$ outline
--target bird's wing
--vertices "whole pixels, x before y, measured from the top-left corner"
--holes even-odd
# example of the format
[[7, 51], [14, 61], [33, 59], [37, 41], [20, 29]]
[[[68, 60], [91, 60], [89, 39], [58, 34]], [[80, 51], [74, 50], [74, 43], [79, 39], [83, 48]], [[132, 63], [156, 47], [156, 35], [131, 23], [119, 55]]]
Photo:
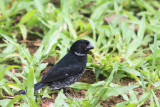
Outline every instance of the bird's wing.
[[82, 71], [84, 69], [80, 66], [76, 65], [71, 65], [67, 67], [61, 67], [56, 69], [52, 68], [44, 75], [41, 81], [41, 83], [46, 82], [51, 82], [55, 81], [62, 80], [70, 76], [75, 75]]

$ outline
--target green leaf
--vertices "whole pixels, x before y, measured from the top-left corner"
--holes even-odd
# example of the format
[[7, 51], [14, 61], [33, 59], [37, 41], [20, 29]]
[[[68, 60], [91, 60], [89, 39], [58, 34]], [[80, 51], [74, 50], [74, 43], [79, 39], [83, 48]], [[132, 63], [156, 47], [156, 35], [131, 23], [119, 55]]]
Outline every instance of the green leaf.
[[126, 67], [125, 67], [121, 69], [128, 73], [132, 75], [132, 74], [136, 76], [140, 76], [139, 70], [138, 72], [137, 70]]
[[32, 68], [30, 68], [30, 70], [28, 74], [27, 81], [27, 94], [29, 98], [29, 99], [34, 100], [35, 96], [34, 98], [34, 69]]
[[59, 90], [61, 91], [59, 92], [57, 98], [55, 100], [54, 106], [56, 107], [60, 107], [64, 106], [65, 107], [69, 107], [65, 100], [66, 100], [66, 96], [63, 94], [63, 90]]
[[35, 15], [36, 11], [37, 10], [34, 10], [27, 12], [21, 19], [19, 23], [21, 25], [22, 25], [27, 22]]
[[93, 32], [93, 40], [97, 41], [96, 40], [96, 30], [95, 23], [90, 19], [89, 18], [89, 22], [92, 28]]
[[5, 4], [5, 0], [0, 0], [0, 9], [2, 13], [3, 16], [7, 16], [5, 15], [7, 14], [5, 9], [6, 8]]
[[69, 2], [68, 0], [62, 0], [60, 1], [61, 3], [61, 10], [64, 15], [68, 16], [69, 12], [68, 7], [69, 7], [68, 3], [69, 5], [68, 1]]
[[9, 105], [7, 104], [12, 100], [10, 99], [2, 99], [4, 100], [0, 100], [0, 106], [3, 107], [8, 107], [5, 105]]
[[44, 46], [43, 53], [44, 56], [48, 55], [48, 54], [50, 51], [53, 45], [56, 44], [60, 36], [60, 34], [62, 31], [64, 27], [65, 26], [60, 23], [56, 23], [50, 30], [47, 34], [43, 39], [42, 44]]
[[34, 65], [40, 62], [40, 61], [42, 57], [43, 45], [41, 45], [36, 52], [33, 57], [32, 64], [33, 65]]
[[144, 94], [140, 96], [139, 100], [138, 104], [139, 102], [139, 106], [143, 105], [145, 102], [145, 100], [146, 102], [149, 97], [150, 97], [151, 93], [152, 92], [145, 92], [147, 93], [142, 93]]
[[4, 86], [1, 86], [2, 90], [3, 88], [5, 92], [8, 92], [6, 93], [13, 96], [13, 92], [12, 94], [10, 87], [9, 89], [8, 85], [4, 84]]
[[124, 86], [112, 87], [108, 89], [107, 90], [105, 94], [104, 94], [102, 98], [104, 99], [102, 100], [105, 100], [110, 97], [113, 96], [118, 96], [130, 91], [131, 90], [138, 87], [138, 85], [133, 85], [129, 86]]
[[[9, 70], [13, 68], [20, 68], [20, 66], [10, 66], [6, 67], [2, 69], [1, 68], [0, 74], [1, 72], [0, 78], [0, 82], [2, 80], [5, 73]], [[10, 75], [12, 79], [13, 76]], [[16, 79], [14, 79], [18, 81], [17, 82], [19, 81]]]
[[7, 105], [6, 107], [12, 107], [16, 101], [17, 101], [26, 96], [27, 95], [19, 95], [17, 96], [11, 100], [10, 101]]
[[156, 107], [160, 107], [160, 106], [159, 97], [158, 99], [154, 92], [152, 89], [152, 94], [156, 103]]
[[30, 54], [29, 50], [23, 47], [14, 41], [9, 37], [5, 35], [1, 34], [2, 36], [14, 46], [15, 46], [21, 55], [20, 57], [25, 56], [25, 59], [26, 57], [28, 61], [31, 62], [32, 59]]
[[144, 94], [145, 92], [145, 86], [143, 77], [143, 73], [141, 72], [140, 71], [140, 76], [142, 84], [142, 89]]
[[157, 34], [155, 34], [154, 37], [154, 50], [153, 55], [152, 68], [152, 72], [154, 70], [155, 66], [156, 59], [157, 47]]
[[139, 24], [138, 35], [138, 39], [142, 40], [144, 36], [146, 24], [145, 26], [145, 17], [142, 17], [142, 18]]
[[134, 38], [134, 39], [129, 45], [127, 49], [126, 57], [128, 58], [130, 56], [134, 53], [141, 44], [141, 40], [137, 38]]
[[42, 70], [47, 67], [48, 63], [41, 63], [43, 64], [39, 64], [35, 71], [35, 75], [36, 79], [37, 79], [41, 78], [39, 77]]
[[156, 107], [155, 106], [153, 98], [153, 95], [151, 95], [150, 100], [151, 98], [150, 102], [150, 106], [152, 107]]
[[[130, 96], [129, 100], [126, 101], [128, 101], [132, 104], [137, 104], [138, 102], [137, 96], [136, 95], [136, 91], [130, 90], [129, 91], [129, 96]], [[126, 96], [127, 96], [127, 95], [126, 94]]]
[[72, 23], [70, 18], [67, 16], [65, 16], [64, 19], [67, 24], [69, 27], [70, 35], [73, 36], [74, 39], [78, 38], [77, 37], [77, 35], [75, 31]]
[[126, 106], [128, 103], [128, 101], [124, 101], [126, 102], [121, 102], [116, 104], [115, 107], [126, 107]]
[[16, 81], [17, 84], [21, 84], [21, 81], [13, 74], [9, 71], [7, 71], [6, 74], [15, 81]]
[[76, 89], [89, 89], [89, 88], [91, 85], [87, 83], [77, 82], [75, 83], [68, 87], [70, 87]]
[[106, 11], [108, 7], [109, 3], [110, 4], [109, 0], [108, 2], [101, 5], [97, 7], [94, 11], [91, 16], [91, 19], [95, 21], [99, 19]]
[[44, 8], [40, 0], [34, 0], [36, 8], [37, 8], [43, 17], [45, 16], [44, 12]]
[[23, 24], [19, 24], [19, 28], [20, 28], [22, 34], [23, 40], [26, 40], [27, 36], [27, 29]]

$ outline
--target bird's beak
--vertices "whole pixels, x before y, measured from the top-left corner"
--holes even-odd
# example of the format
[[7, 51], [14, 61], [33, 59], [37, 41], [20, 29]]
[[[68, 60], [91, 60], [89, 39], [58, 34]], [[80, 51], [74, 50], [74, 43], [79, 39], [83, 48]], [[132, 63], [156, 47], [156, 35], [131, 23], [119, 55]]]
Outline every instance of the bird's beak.
[[86, 48], [86, 50], [89, 50], [94, 48], [94, 46], [90, 43]]

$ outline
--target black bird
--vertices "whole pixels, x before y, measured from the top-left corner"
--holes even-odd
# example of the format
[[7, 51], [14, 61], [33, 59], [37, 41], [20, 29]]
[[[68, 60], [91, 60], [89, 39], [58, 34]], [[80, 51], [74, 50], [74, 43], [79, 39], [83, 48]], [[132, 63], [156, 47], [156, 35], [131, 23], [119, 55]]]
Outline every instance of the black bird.
[[[86, 67], [87, 59], [87, 54], [89, 51], [89, 50], [94, 48], [94, 47], [89, 41], [85, 40], [79, 40], [74, 43], [73, 44], [70, 48], [69, 52], [56, 64], [50, 69], [47, 71], [41, 80], [41, 81], [35, 84], [34, 85], [34, 91], [36, 91], [46, 86], [50, 86], [53, 89], [64, 89], [65, 94], [66, 92], [66, 87], [74, 83], [78, 80], [80, 79], [84, 72]], [[22, 90], [21, 90], [16, 94], [26, 94], [26, 91]]]

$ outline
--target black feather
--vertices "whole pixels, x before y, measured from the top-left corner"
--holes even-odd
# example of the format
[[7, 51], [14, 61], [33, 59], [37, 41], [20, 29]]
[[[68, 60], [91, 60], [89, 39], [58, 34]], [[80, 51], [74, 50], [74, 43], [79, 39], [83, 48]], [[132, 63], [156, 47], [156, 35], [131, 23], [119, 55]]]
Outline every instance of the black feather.
[[[34, 86], [34, 90], [36, 91], [46, 86], [50, 86], [53, 89], [63, 89], [72, 84], [76, 82], [82, 75], [83, 74], [86, 67], [87, 59], [87, 54], [89, 50], [94, 48], [92, 44], [89, 41], [85, 40], [79, 40], [72, 44], [69, 52], [54, 66], [49, 70], [47, 72], [43, 77], [41, 81], [40, 82], [35, 84]], [[27, 93], [23, 90], [21, 90], [16, 94], [25, 94]]]

